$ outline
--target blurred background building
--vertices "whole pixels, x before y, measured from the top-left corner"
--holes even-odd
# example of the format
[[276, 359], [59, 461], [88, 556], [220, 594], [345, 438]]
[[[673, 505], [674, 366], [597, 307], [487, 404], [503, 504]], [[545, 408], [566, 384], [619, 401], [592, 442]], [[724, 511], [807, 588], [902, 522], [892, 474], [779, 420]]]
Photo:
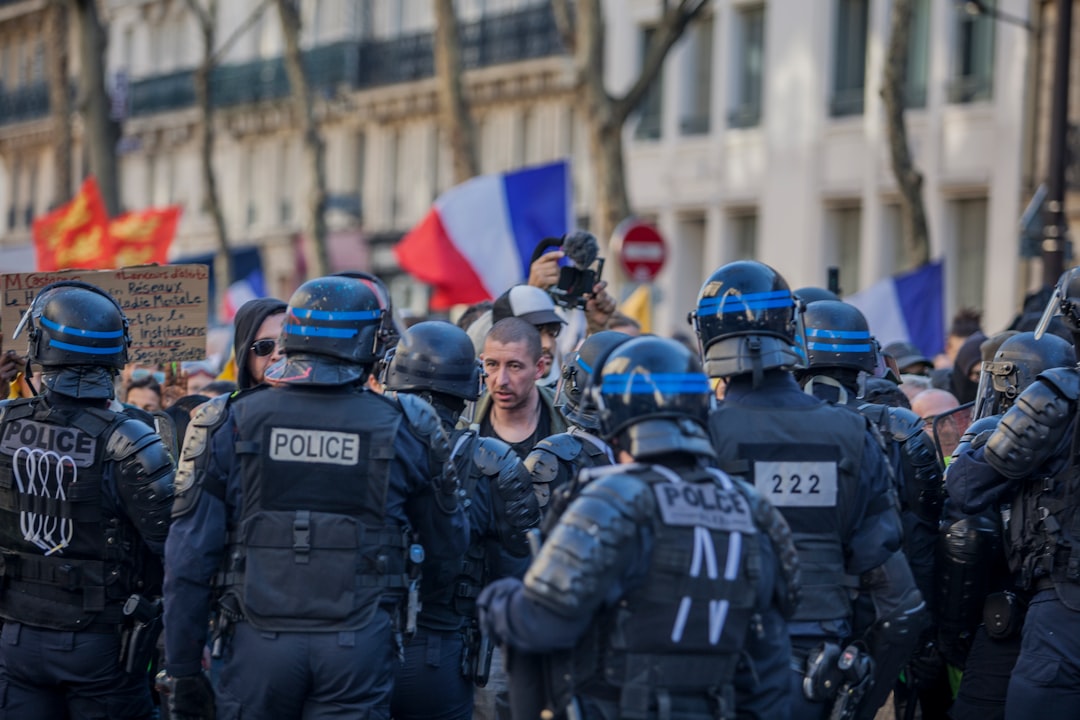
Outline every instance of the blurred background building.
[[[702, 279], [722, 261], [752, 257], [774, 265], [796, 286], [825, 284], [828, 266], [839, 266], [841, 290], [850, 294], [905, 266], [896, 183], [891, 168], [880, 89], [889, 29], [890, 0], [713, 0], [669, 54], [660, 77], [624, 130], [629, 197], [635, 212], [654, 221], [670, 242], [670, 258], [657, 279], [656, 331], [682, 330]], [[923, 175], [932, 257], [945, 259], [947, 314], [962, 306], [982, 307], [987, 329], [1004, 327], [1039, 276], [1038, 260], [1021, 259], [1020, 214], [1046, 174], [1054, 20], [1052, 0], [916, 1], [909, 48], [906, 117], [915, 163]], [[365, 267], [389, 278], [398, 305], [423, 313], [426, 293], [398, 271], [390, 248], [452, 183], [451, 157], [437, 115], [432, 0], [301, 0], [301, 40], [325, 146], [331, 269]], [[305, 274], [303, 216], [308, 177], [283, 59], [284, 40], [272, 1], [220, 0], [214, 20], [218, 46], [231, 42], [210, 76], [216, 134], [214, 164], [231, 245], [258, 249], [270, 293], [285, 297]], [[106, 76], [113, 116], [123, 130], [118, 142], [120, 199], [126, 209], [181, 203], [185, 211], [172, 254], [177, 259], [204, 257], [216, 248], [200, 165], [198, 109], [191, 79], [203, 56], [199, 23], [185, 0], [102, 0], [97, 6], [108, 36]], [[565, 157], [572, 159], [576, 215], [588, 227], [593, 185], [569, 59], [560, 41], [549, 0], [461, 0], [457, 3], [467, 92], [476, 122], [480, 171], [493, 172]], [[55, 32], [55, 4], [44, 0], [0, 1], [0, 272], [31, 270], [30, 221], [70, 197], [85, 172], [84, 128], [76, 118], [66, 193], [57, 140], [57, 42], [67, 47], [64, 77], [76, 112], [80, 35], [71, 19], [65, 33]], [[661, 13], [661, 0], [605, 0], [607, 86], [617, 92], [632, 82], [642, 64], [643, 48]], [[613, 261], [606, 269], [619, 294], [630, 288]], [[1074, 90], [1072, 118], [1080, 118], [1080, 92]], [[1075, 223], [1080, 212], [1076, 201], [1067, 204]]]

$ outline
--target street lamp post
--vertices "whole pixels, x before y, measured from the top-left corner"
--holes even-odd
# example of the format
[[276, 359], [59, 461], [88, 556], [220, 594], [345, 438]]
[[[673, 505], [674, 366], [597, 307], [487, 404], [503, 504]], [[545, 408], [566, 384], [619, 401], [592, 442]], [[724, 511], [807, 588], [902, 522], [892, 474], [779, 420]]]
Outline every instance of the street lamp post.
[[1043, 283], [1047, 286], [1054, 286], [1064, 269], [1068, 230], [1065, 207], [1067, 153], [1069, 74], [1069, 63], [1071, 51], [1072, 0], [1057, 0], [1057, 17], [1055, 55], [1048, 168], [1048, 194], [1045, 210], [1044, 238], [1042, 243]]

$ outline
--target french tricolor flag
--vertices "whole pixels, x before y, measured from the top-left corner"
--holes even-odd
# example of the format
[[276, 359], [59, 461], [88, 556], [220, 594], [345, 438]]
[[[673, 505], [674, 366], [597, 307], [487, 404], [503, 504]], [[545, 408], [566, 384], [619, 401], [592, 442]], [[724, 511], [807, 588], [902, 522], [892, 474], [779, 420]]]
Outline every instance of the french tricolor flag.
[[470, 304], [499, 296], [503, 291], [526, 280], [532, 251], [541, 239], [565, 235], [571, 227], [570, 172], [568, 162], [561, 161], [500, 174], [478, 176], [450, 189], [438, 197], [426, 217], [395, 246], [394, 251], [400, 266], [415, 278], [432, 286], [431, 310], [445, 310], [456, 304]]
[[908, 272], [886, 278], [855, 294], [845, 297], [844, 301], [858, 308], [864, 315], [872, 332], [882, 347], [897, 341], [911, 342], [930, 358], [944, 350], [945, 334], [943, 267], [942, 261], [935, 261]]

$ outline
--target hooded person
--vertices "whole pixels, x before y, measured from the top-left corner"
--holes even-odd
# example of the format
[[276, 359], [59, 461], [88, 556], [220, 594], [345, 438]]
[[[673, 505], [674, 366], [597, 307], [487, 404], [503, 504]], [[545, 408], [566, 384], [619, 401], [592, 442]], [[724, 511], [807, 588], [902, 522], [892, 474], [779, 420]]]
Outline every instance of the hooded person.
[[982, 332], [976, 332], [968, 337], [957, 351], [951, 377], [951, 391], [961, 405], [975, 400], [977, 394], [982, 358], [980, 344], [988, 339]]
[[234, 320], [234, 355], [236, 366], [236, 380], [238, 388], [242, 390], [251, 388], [264, 382], [265, 369], [281, 358], [278, 343], [285, 317], [286, 303], [276, 298], [256, 298], [243, 304], [236, 313]]

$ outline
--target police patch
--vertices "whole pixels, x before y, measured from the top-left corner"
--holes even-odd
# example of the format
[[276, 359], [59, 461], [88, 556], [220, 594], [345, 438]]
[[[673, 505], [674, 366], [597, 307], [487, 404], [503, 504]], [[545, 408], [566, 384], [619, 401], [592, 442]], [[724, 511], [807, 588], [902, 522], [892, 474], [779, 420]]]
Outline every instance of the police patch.
[[683, 483], [659, 483], [653, 485], [663, 522], [671, 526], [697, 526], [727, 532], [736, 532], [751, 534], [756, 532], [748, 502], [738, 491], [725, 489], [711, 484]]
[[837, 500], [837, 464], [831, 461], [755, 461], [754, 466], [754, 483], [757, 490], [776, 507], [835, 507]]
[[360, 457], [360, 438], [359, 434], [294, 428], [272, 428], [270, 435], [270, 458], [276, 461], [343, 465], [345, 466], [358, 465]]
[[8, 423], [0, 440], [0, 453], [11, 456], [21, 447], [55, 452], [61, 456], [71, 457], [77, 467], [88, 467], [93, 464], [96, 453], [97, 441], [95, 437], [76, 428], [51, 425], [27, 419], [16, 419]]

